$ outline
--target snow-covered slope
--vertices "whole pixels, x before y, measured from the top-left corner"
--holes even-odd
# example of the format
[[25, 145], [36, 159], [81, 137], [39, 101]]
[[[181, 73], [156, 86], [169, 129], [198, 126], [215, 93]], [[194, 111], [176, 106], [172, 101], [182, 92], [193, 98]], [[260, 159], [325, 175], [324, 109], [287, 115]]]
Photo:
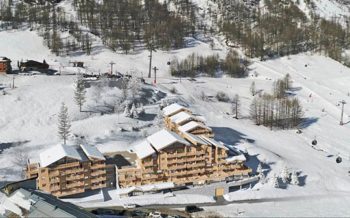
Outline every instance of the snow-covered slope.
[[[251, 189], [231, 193], [225, 196], [229, 200], [263, 198], [283, 198], [276, 204], [273, 199], [267, 202], [242, 205], [248, 216], [271, 216], [270, 207], [274, 214], [281, 216], [321, 216], [350, 216], [348, 209], [350, 188], [349, 174], [350, 158], [349, 136], [350, 106], [345, 106], [345, 125], [340, 127], [339, 122], [341, 109], [338, 101], [344, 100], [350, 102], [350, 69], [331, 59], [319, 55], [303, 54], [263, 62], [254, 61], [250, 68], [251, 76], [245, 79], [221, 78], [198, 78], [194, 80], [172, 78], [169, 74], [168, 61], [175, 57], [181, 59], [194, 52], [202, 55], [217, 54], [224, 57], [228, 49], [217, 41], [214, 51], [206, 42], [187, 37], [188, 48], [170, 51], [158, 51], [154, 53], [154, 66], [159, 67], [158, 84], [146, 86], [155, 92], [159, 90], [169, 93], [167, 99], [176, 99], [188, 105], [194, 111], [204, 116], [217, 135], [217, 139], [247, 151], [252, 155], [249, 166], [256, 170], [258, 160], [266, 162], [265, 170], [269, 179], [275, 174], [280, 174], [281, 170], [285, 166], [300, 173], [301, 186], [289, 186], [284, 189], [272, 189], [269, 184], [258, 184]], [[72, 122], [72, 133], [78, 136], [84, 136], [86, 141], [97, 146], [105, 152], [127, 149], [132, 144], [159, 129], [156, 125], [158, 109], [158, 105], [148, 105], [145, 110], [151, 117], [147, 120], [133, 120], [120, 114], [95, 112], [94, 105], [103, 103], [111, 104], [120, 91], [116, 88], [107, 87], [100, 89], [96, 87], [89, 88], [86, 112], [80, 113], [73, 99], [74, 81], [77, 77], [72, 75], [56, 76], [37, 75], [33, 76], [22, 75], [14, 77], [16, 89], [9, 88], [13, 81], [13, 76], [4, 75], [0, 77], [0, 89], [5, 90], [5, 95], [0, 94], [0, 180], [13, 180], [21, 178], [21, 157], [36, 158], [40, 151], [60, 141], [57, 135], [57, 115], [62, 101], [67, 104]], [[142, 51], [129, 55], [114, 52], [104, 47], [98, 39], [94, 42], [94, 48], [91, 56], [82, 55], [55, 57], [43, 44], [43, 40], [34, 32], [27, 30], [0, 31], [0, 56], [6, 56], [12, 59], [15, 70], [17, 61], [29, 59], [41, 60], [45, 59], [53, 69], [61, 70], [64, 75], [79, 72], [68, 65], [71, 60], [85, 61], [88, 72], [99, 73], [108, 72], [111, 60], [116, 63], [115, 69], [123, 73], [135, 71], [137, 76], [148, 75], [148, 51]], [[302, 129], [303, 134], [296, 134], [295, 130], [272, 131], [264, 127], [254, 125], [248, 118], [252, 97], [249, 91], [250, 84], [254, 81], [258, 89], [270, 93], [273, 81], [282, 77], [288, 73], [292, 76], [294, 89], [292, 94], [300, 98], [303, 105], [307, 121]], [[240, 94], [242, 105], [242, 119], [238, 120], [231, 118], [229, 103], [219, 103], [213, 98], [208, 102], [202, 101], [200, 97], [201, 90], [209, 96], [215, 96], [218, 91], [225, 91], [231, 98], [236, 94]], [[348, 13], [348, 9], [335, 1], [315, 1], [319, 13], [331, 17], [335, 14], [340, 15]], [[238, 205], [228, 205], [220, 207], [207, 208], [219, 211], [225, 216], [234, 216]], [[204, 0], [194, 0], [204, 10], [213, 5]], [[335, 159], [338, 155], [343, 158], [342, 164], [336, 164]], [[174, 86], [180, 94], [172, 94], [168, 91]], [[69, 0], [60, 4], [69, 11]], [[318, 145], [312, 147], [311, 140], [318, 139]], [[302, 10], [310, 10], [306, 4], [301, 3]], [[130, 130], [136, 126], [143, 130], [139, 132]], [[205, 192], [195, 195], [206, 195], [205, 199], [209, 198]], [[145, 79], [151, 85], [153, 79]], [[126, 129], [121, 133], [120, 128]]]

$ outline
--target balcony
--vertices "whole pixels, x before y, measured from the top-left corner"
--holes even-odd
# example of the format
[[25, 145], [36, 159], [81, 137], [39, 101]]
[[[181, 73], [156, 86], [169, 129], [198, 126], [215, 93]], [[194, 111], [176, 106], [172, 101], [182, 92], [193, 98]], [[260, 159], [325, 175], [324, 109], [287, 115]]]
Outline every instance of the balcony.
[[50, 178], [50, 183], [53, 184], [61, 182], [59, 181], [61, 180], [57, 177], [52, 177], [54, 178]]
[[106, 187], [106, 184], [104, 183], [100, 184], [93, 184], [91, 187], [91, 189], [95, 189], [104, 188]]
[[151, 168], [147, 168], [146, 170], [146, 167], [143, 171], [143, 173], [154, 173], [156, 171], [153, 167]]
[[100, 171], [91, 172], [91, 176], [93, 176], [93, 177], [106, 174], [106, 171], [102, 170], [98, 170]]
[[71, 184], [66, 184], [66, 188], [69, 189], [73, 188], [78, 187], [84, 186], [85, 183], [81, 181], [77, 182], [75, 182]]
[[90, 168], [93, 169], [103, 169], [107, 166], [104, 164], [93, 164], [95, 165], [91, 165]]
[[174, 165], [168, 166], [168, 169], [171, 170], [186, 169], [187, 167], [187, 165], [185, 164], [183, 165]]
[[141, 164], [145, 167], [147, 167], [157, 165], [157, 164], [152, 161], [148, 162], [144, 162]]
[[62, 169], [63, 169], [75, 167], [79, 167], [80, 166], [80, 162], [71, 162], [73, 163], [69, 163], [61, 164], [51, 169], [55, 170]]
[[66, 179], [67, 181], [71, 181], [84, 179], [84, 174], [80, 174], [82, 175], [71, 176], [67, 176]]
[[76, 168], [69, 170], [61, 171], [62, 173], [62, 175], [75, 174], [81, 173], [85, 171], [84, 170], [83, 168]]
[[54, 185], [56, 186], [50, 186], [50, 190], [51, 192], [58, 191], [60, 190], [60, 186], [58, 185]]
[[56, 177], [60, 175], [58, 170], [51, 171], [50, 169], [49, 173], [49, 177]]
[[182, 157], [187, 156], [187, 153], [185, 152], [177, 153], [176, 151], [175, 153], [171, 153], [173, 154], [169, 153], [168, 152], [167, 157], [170, 158]]
[[104, 181], [106, 181], [106, 177], [105, 176], [103, 177], [99, 177], [91, 179], [91, 183], [98, 183]]
[[172, 176], [179, 176], [186, 175], [189, 173], [186, 171], [176, 171], [178, 172], [174, 172], [169, 175], [170, 176], [174, 177]]
[[192, 168], [201, 167], [205, 167], [206, 165], [206, 163], [204, 162], [199, 162], [201, 163], [187, 164], [187, 168]]
[[62, 196], [72, 195], [74, 194], [81, 193], [85, 192], [85, 189], [83, 188], [77, 188], [67, 191], [52, 193], [54, 195], [59, 197]]
[[159, 177], [157, 174], [145, 174], [141, 177], [144, 179], [155, 179]]

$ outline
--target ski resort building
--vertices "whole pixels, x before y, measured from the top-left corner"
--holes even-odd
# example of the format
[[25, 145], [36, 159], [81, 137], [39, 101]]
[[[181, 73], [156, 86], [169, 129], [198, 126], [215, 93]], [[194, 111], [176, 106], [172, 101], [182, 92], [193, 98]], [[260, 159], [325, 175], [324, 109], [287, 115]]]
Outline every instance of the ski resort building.
[[42, 63], [37, 61], [31, 60], [27, 60], [29, 61], [19, 63], [18, 65], [19, 68], [22, 72], [27, 71], [32, 71], [47, 72], [49, 68], [49, 66], [44, 59]]
[[5, 57], [0, 57], [0, 74], [8, 74], [12, 72], [11, 64], [11, 60]]
[[103, 188], [107, 186], [106, 181], [107, 180], [105, 158], [96, 148], [88, 145], [73, 146], [63, 145], [59, 144], [41, 153], [40, 154], [40, 163], [29, 163], [26, 169], [26, 178], [37, 178], [37, 185], [38, 189], [45, 191], [53, 195], [58, 197], [81, 193], [85, 192], [87, 190], [93, 190]]
[[245, 157], [243, 154], [236, 152], [233, 156], [229, 157], [229, 150], [225, 145], [206, 136], [197, 136], [190, 133], [184, 133], [183, 136], [167, 130], [161, 130], [134, 146], [131, 152], [136, 154], [136, 159], [132, 161], [134, 163], [127, 166], [117, 166], [117, 186], [124, 188], [134, 186], [138, 186], [150, 184], [172, 182], [176, 185], [197, 184], [201, 184], [212, 181], [221, 181], [230, 178], [246, 176], [252, 171], [244, 165]]
[[190, 133], [196, 135], [201, 135], [209, 137], [213, 137], [214, 135], [211, 128], [207, 127], [205, 123], [204, 119], [198, 117], [193, 115], [193, 113], [188, 109], [176, 103], [169, 106], [168, 106], [163, 109], [165, 126], [168, 130], [176, 132], [176, 133], [181, 135], [184, 133]]
[[181, 112], [187, 112], [188, 114], [192, 114], [192, 112], [187, 108], [183, 106], [176, 103], [172, 104], [162, 109], [163, 113], [163, 114], [165, 118], [171, 117], [172, 116]]

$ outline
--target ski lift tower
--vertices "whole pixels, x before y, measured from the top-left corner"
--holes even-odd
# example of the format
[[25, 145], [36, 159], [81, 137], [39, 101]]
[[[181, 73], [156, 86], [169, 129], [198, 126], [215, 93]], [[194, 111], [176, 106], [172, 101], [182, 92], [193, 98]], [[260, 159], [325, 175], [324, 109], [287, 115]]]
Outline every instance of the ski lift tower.
[[340, 125], [344, 125], [343, 119], [344, 113], [344, 107], [346, 103], [345, 100], [343, 100], [339, 102], [342, 104], [341, 116]]

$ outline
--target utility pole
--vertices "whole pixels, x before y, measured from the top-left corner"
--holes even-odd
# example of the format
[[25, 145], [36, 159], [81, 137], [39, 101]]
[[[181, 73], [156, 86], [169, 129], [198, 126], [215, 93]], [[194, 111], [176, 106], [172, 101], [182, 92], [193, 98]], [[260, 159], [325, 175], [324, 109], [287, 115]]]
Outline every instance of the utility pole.
[[158, 70], [159, 70], [156, 66], [153, 68], [154, 72], [154, 84], [158, 83], [156, 82], [157, 76], [156, 78], [157, 73], [156, 75], [157, 71]]
[[340, 103], [342, 104], [341, 117], [340, 125], [344, 125], [343, 119], [344, 113], [344, 105], [346, 104], [345, 100], [342, 100]]
[[113, 65], [115, 65], [115, 64], [112, 60], [109, 64], [111, 65], [111, 74], [113, 74]]
[[152, 65], [153, 51], [156, 51], [154, 48], [153, 44], [150, 44], [149, 50], [150, 52], [149, 59], [150, 57], [149, 67], [149, 71], [148, 78], [151, 78]]

